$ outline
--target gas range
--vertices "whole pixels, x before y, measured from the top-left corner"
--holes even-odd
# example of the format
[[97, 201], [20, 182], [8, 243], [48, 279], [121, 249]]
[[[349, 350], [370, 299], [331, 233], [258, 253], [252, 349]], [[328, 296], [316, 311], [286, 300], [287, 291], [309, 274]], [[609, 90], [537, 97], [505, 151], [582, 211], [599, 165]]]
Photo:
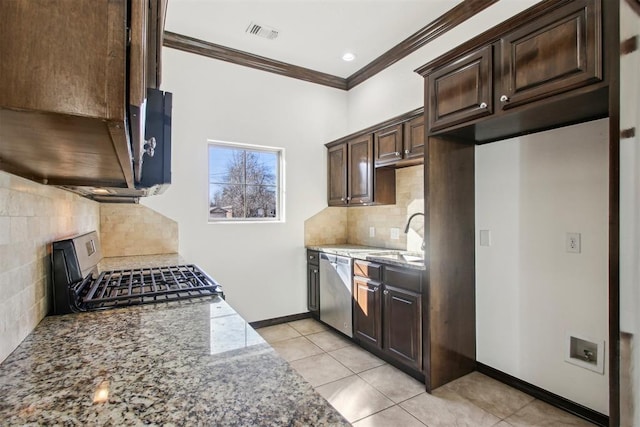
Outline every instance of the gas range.
[[117, 269], [100, 271], [98, 265], [102, 258], [98, 237], [96, 231], [72, 238], [53, 242], [52, 247], [52, 291], [53, 297], [52, 314], [64, 314], [83, 311], [107, 309], [126, 306], [157, 303], [207, 297], [225, 297], [220, 285], [195, 265], [187, 264], [164, 266], [144, 266], [136, 268]]

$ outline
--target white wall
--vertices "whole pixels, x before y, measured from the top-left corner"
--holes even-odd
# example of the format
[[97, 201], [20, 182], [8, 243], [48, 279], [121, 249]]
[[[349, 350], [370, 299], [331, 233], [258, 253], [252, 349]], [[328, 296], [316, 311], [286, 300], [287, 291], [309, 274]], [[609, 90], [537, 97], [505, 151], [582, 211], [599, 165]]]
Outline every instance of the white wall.
[[521, 337], [520, 324], [520, 294], [519, 277], [520, 241], [521, 237], [519, 216], [520, 206], [520, 145], [516, 139], [484, 145], [478, 148], [475, 154], [476, 171], [483, 171], [476, 174], [475, 186], [476, 196], [476, 240], [479, 244], [479, 230], [487, 230], [490, 234], [490, 247], [476, 246], [476, 319], [477, 357], [482, 363], [513, 374], [520, 372], [521, 361], [520, 340], [528, 337]]
[[[180, 252], [187, 260], [198, 264], [222, 284], [230, 304], [249, 321], [273, 318], [306, 311], [306, 278], [304, 244], [304, 221], [326, 207], [326, 150], [323, 144], [346, 134], [346, 92], [170, 49], [164, 48], [163, 53], [163, 89], [173, 93], [173, 137], [172, 185], [163, 195], [144, 199], [144, 204], [179, 222]], [[286, 223], [254, 224], [208, 224], [207, 153], [207, 139], [280, 147], [285, 148], [286, 194]]]
[[[608, 118], [583, 124], [476, 147], [476, 229], [491, 230], [492, 246], [485, 247], [476, 246], [477, 331], [477, 357], [479, 361], [603, 413], [608, 414], [608, 365], [605, 376], [565, 362], [566, 333], [600, 342], [608, 342]], [[567, 253], [565, 249], [566, 232], [581, 232], [581, 254]]]

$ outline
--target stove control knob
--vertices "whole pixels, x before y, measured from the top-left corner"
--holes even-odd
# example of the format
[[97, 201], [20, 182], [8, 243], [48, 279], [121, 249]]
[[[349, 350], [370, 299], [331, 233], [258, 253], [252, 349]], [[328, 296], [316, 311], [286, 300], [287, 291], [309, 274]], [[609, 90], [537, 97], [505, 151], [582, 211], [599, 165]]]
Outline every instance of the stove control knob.
[[155, 153], [155, 149], [157, 145], [155, 137], [152, 137], [146, 141], [144, 145], [145, 152], [149, 157], [153, 157]]

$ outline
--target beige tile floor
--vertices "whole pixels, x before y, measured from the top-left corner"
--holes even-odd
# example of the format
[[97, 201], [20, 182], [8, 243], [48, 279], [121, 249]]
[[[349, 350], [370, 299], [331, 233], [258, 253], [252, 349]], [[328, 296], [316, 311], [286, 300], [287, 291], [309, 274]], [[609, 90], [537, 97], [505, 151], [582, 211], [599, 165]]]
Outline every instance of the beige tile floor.
[[388, 427], [392, 426], [413, 427], [468, 426], [531, 427], [593, 426], [593, 425], [479, 373], [475, 372], [437, 389], [432, 395], [425, 392], [423, 384], [350, 342], [320, 323], [311, 318], [258, 329], [261, 336], [332, 405], [355, 427]]

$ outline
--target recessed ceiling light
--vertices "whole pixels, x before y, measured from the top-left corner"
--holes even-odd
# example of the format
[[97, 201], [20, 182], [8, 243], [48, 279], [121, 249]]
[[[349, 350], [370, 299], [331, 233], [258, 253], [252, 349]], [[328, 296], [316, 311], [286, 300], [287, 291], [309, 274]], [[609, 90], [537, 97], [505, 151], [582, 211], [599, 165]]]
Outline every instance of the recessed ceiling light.
[[343, 60], [349, 62], [354, 60], [355, 59], [355, 55], [353, 53], [349, 52], [346, 52], [342, 57]]

